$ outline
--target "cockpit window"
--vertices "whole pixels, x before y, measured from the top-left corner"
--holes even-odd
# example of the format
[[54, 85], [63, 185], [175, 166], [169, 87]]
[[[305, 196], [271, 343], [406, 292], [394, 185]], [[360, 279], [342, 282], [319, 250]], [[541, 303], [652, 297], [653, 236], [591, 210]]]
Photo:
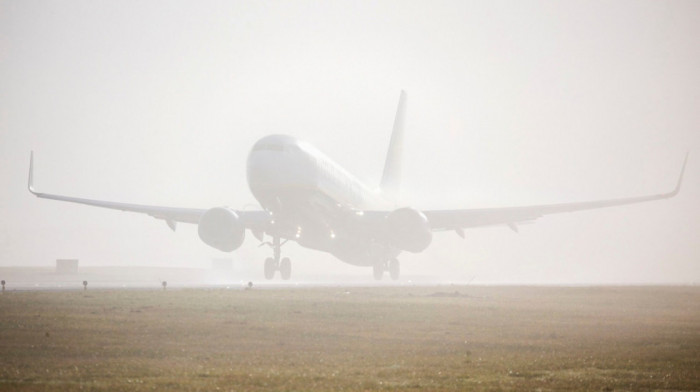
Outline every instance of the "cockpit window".
[[253, 151], [277, 151], [281, 152], [283, 151], [292, 152], [296, 152], [300, 151], [299, 145], [291, 144], [285, 144], [263, 143], [259, 143], [254, 146]]
[[260, 143], [262, 144], [258, 144], [254, 147], [254, 151], [268, 150], [269, 151], [282, 151], [284, 150], [283, 145], [264, 143]]

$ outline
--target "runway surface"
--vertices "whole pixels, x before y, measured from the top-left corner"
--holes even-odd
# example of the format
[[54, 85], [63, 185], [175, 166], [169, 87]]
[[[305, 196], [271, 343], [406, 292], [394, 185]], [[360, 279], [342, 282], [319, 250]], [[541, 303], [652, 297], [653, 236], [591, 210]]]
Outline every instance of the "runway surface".
[[471, 284], [471, 281], [449, 281], [436, 277], [417, 275], [406, 275], [393, 282], [387, 275], [380, 281], [374, 280], [371, 274], [341, 275], [294, 276], [288, 282], [277, 278], [271, 280], [223, 269], [175, 268], [169, 267], [80, 267], [76, 274], [57, 273], [54, 267], [0, 267], [0, 279], [6, 280], [6, 290], [26, 291], [31, 290], [84, 290], [83, 282], [88, 281], [88, 290], [103, 289], [162, 289], [162, 283], [166, 282], [168, 290], [201, 288], [241, 290], [248, 288], [250, 284], [256, 289], [275, 289], [317, 287], [397, 287], [459, 285]]
[[700, 287], [549, 287], [467, 286], [303, 287], [291, 289], [273, 283], [258, 289], [181, 289], [163, 291], [149, 285], [145, 290], [103, 289], [82, 291], [66, 286], [52, 292], [49, 284], [40, 290], [13, 290], [0, 296], [0, 390], [44, 391], [111, 390], [228, 391], [342, 391], [428, 390], [433, 391], [496, 390], [700, 390]]

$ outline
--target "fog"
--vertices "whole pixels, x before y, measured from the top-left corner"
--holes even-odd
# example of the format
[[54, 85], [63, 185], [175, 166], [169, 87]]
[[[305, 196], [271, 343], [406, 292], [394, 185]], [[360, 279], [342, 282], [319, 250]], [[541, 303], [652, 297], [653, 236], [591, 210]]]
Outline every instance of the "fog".
[[[79, 258], [81, 265], [208, 268], [213, 258], [231, 257], [235, 265], [262, 278], [263, 260], [272, 253], [249, 234], [240, 250], [226, 255], [200, 242], [195, 225], [180, 224], [175, 234], [162, 222], [147, 216], [33, 198], [26, 190], [29, 150], [35, 151], [35, 187], [40, 191], [106, 200], [167, 206], [205, 208], [226, 205], [238, 209], [258, 207], [246, 184], [246, 157], [255, 140], [272, 133], [290, 134], [311, 143], [372, 187], [379, 183], [400, 89], [408, 91], [402, 203], [421, 209], [474, 208], [582, 201], [660, 193], [673, 189], [686, 151], [690, 154], [682, 191], [671, 200], [544, 217], [514, 233], [505, 227], [467, 230], [464, 241], [452, 232], [436, 233], [431, 248], [420, 254], [402, 254], [402, 275], [479, 283], [582, 284], [693, 283], [700, 281], [700, 183], [700, 123], [700, 2], [634, 0], [610, 2], [406, 2], [234, 2], [0, 1], [0, 266], [52, 266], [57, 258]], [[330, 256], [289, 243], [282, 250], [293, 262], [293, 276], [371, 277], [371, 269], [349, 266]]]

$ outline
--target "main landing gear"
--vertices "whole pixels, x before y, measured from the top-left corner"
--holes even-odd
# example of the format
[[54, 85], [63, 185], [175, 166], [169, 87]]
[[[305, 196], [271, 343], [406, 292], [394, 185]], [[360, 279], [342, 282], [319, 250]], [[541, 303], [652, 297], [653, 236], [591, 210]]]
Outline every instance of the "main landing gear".
[[291, 276], [291, 262], [289, 258], [285, 257], [280, 259], [281, 255], [281, 246], [285, 243], [280, 243], [280, 237], [274, 237], [272, 243], [266, 243], [273, 248], [273, 257], [265, 259], [264, 268], [264, 275], [267, 280], [273, 279], [276, 271], [280, 270], [280, 277], [284, 280], [289, 280]]
[[393, 259], [383, 261], [378, 263], [374, 264], [373, 269], [373, 275], [376, 280], [381, 280], [383, 276], [384, 271], [388, 271], [390, 276], [392, 280], [398, 280], [400, 273], [400, 262], [395, 258], [391, 258]]

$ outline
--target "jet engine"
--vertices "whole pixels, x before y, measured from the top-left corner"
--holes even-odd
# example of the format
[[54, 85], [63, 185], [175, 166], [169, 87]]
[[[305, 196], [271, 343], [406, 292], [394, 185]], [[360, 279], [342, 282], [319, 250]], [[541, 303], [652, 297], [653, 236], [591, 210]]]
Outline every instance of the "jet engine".
[[198, 233], [201, 240], [208, 245], [221, 251], [228, 252], [233, 251], [241, 246], [245, 237], [245, 227], [236, 212], [230, 209], [223, 207], [216, 207], [205, 212], [200, 219], [198, 226]]
[[391, 245], [402, 250], [414, 253], [419, 253], [426, 249], [430, 244], [432, 240], [432, 234], [429, 223], [425, 215], [420, 211], [410, 208], [401, 208], [391, 212], [386, 218], [386, 222], [387, 236]]

